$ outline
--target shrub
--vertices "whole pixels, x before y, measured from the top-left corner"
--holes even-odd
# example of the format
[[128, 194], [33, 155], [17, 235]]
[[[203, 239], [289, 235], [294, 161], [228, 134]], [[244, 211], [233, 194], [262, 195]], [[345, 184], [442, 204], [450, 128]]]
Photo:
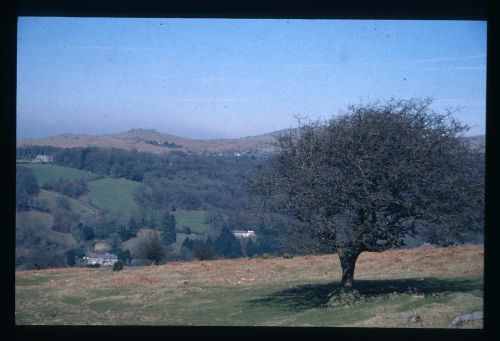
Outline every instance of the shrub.
[[249, 257], [253, 257], [257, 255], [262, 251], [259, 244], [250, 239], [248, 242], [248, 244], [246, 246], [247, 256]]
[[131, 253], [129, 250], [125, 250], [119, 249], [115, 251], [115, 253], [118, 257], [119, 261], [121, 261], [125, 264], [126, 263], [130, 264], [132, 257]]
[[84, 250], [81, 248], [76, 248], [68, 250], [65, 254], [66, 260], [66, 264], [69, 266], [73, 266], [76, 264], [76, 260], [77, 256], [79, 258], [84, 256], [85, 254]]
[[115, 262], [113, 267], [113, 271], [121, 271], [123, 269], [124, 265], [123, 261], [120, 260]]
[[88, 264], [87, 267], [90, 268], [99, 268], [101, 265], [98, 263], [94, 263], [96, 264]]
[[206, 241], [208, 242], [200, 241], [196, 241], [193, 248], [193, 256], [200, 260], [206, 260], [213, 259], [215, 255], [213, 246], [211, 240]]
[[29, 250], [28, 254], [24, 258], [19, 260], [23, 264], [15, 264], [17, 265], [22, 265], [21, 269], [35, 269], [37, 270], [49, 268], [57, 268], [65, 266], [65, 259], [64, 255], [56, 250], [48, 248], [43, 248], [37, 247]]
[[287, 252], [284, 253], [283, 253], [282, 257], [285, 259], [289, 259], [295, 257]]

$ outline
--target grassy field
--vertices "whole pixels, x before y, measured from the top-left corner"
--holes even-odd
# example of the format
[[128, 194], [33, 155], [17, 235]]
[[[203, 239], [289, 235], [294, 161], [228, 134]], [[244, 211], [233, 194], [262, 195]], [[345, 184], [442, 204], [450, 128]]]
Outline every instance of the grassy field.
[[[86, 182], [89, 192], [86, 197], [79, 200], [79, 204], [74, 200], [68, 198], [71, 202], [72, 208], [81, 213], [89, 213], [88, 210], [94, 210], [86, 205], [82, 205], [86, 200], [97, 207], [129, 216], [133, 211], [139, 209], [133, 199], [133, 192], [140, 183], [121, 178], [104, 178], [100, 175], [76, 169], [47, 164], [24, 164], [21, 166], [31, 168], [40, 186], [47, 182], [57, 180], [61, 178], [67, 180], [74, 180], [78, 179]], [[42, 191], [39, 198], [47, 199], [51, 205], [55, 202], [55, 198], [60, 195], [54, 192]]]
[[26, 167], [32, 169], [35, 176], [39, 185], [41, 186], [46, 183], [51, 181], [55, 181], [60, 179], [69, 180], [82, 180], [87, 181], [99, 178], [100, 176], [96, 174], [72, 168], [64, 167], [48, 164], [22, 164], [22, 167]]
[[[48, 164], [22, 164], [23, 167], [27, 167], [33, 170], [35, 176], [40, 186], [50, 181], [54, 181], [59, 179], [72, 180], [79, 179], [87, 182], [89, 192], [86, 197], [77, 204], [75, 200], [68, 198], [71, 202], [72, 208], [78, 212], [86, 214], [88, 210], [93, 208], [81, 204], [87, 201], [96, 207], [129, 216], [134, 211], [139, 209], [133, 198], [133, 194], [139, 183], [121, 178], [104, 178], [100, 175], [71, 168]], [[211, 227], [204, 222], [207, 211], [202, 210], [194, 211], [188, 211], [180, 210], [171, 213], [175, 215], [178, 226], [185, 226], [190, 227], [193, 233], [201, 234]], [[55, 205], [55, 199], [59, 194], [42, 190], [39, 197], [48, 200], [51, 207]]]
[[[436, 249], [427, 248], [387, 251], [383, 253], [363, 253], [358, 260], [355, 278], [358, 290], [366, 297], [364, 302], [347, 307], [324, 307], [328, 293], [337, 287], [340, 274], [339, 258], [334, 255], [297, 257], [290, 259], [277, 258], [176, 262], [160, 266], [126, 268], [119, 273], [107, 268], [98, 269], [76, 268], [15, 272], [15, 310], [16, 324], [166, 325], [243, 326], [330, 326], [446, 328], [457, 315], [483, 309], [483, 248], [481, 244]], [[415, 314], [421, 316], [421, 322], [412, 325], [407, 322], [409, 317]], [[462, 328], [482, 328], [481, 321], [462, 325]]]
[[210, 225], [204, 223], [207, 211], [201, 210], [194, 211], [190, 211], [179, 210], [171, 213], [176, 217], [177, 226], [185, 226], [190, 228], [193, 233], [200, 234], [204, 233], [210, 229]]
[[110, 211], [122, 214], [128, 218], [133, 211], [138, 210], [138, 205], [134, 202], [133, 197], [134, 190], [138, 187], [140, 183], [122, 178], [117, 179], [115, 178], [107, 178], [88, 182], [87, 181], [87, 186], [90, 192], [87, 196], [88, 200], [94, 205], [102, 209], [106, 209]]

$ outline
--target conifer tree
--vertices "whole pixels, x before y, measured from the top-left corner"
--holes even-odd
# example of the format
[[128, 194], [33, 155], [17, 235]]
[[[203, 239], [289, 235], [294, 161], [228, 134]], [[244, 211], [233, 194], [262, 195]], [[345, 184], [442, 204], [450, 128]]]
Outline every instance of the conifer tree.
[[163, 239], [163, 243], [167, 245], [170, 245], [176, 242], [176, 232], [175, 227], [176, 225], [175, 216], [170, 214], [167, 211], [163, 216], [161, 220], [161, 227]]

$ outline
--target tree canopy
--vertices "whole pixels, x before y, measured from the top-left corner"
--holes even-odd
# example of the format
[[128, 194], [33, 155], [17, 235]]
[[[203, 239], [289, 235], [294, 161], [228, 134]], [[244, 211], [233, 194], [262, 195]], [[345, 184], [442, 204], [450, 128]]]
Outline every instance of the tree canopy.
[[29, 208], [31, 204], [31, 200], [33, 196], [39, 193], [39, 188], [35, 177], [32, 170], [28, 168], [16, 165], [16, 210], [25, 210]]
[[165, 245], [169, 245], [175, 243], [176, 241], [176, 223], [175, 216], [166, 212], [163, 216], [161, 220], [161, 225], [162, 235], [163, 241]]
[[237, 258], [242, 256], [241, 244], [231, 231], [224, 225], [221, 230], [220, 234], [214, 242], [214, 246], [217, 256], [231, 258]]
[[147, 259], [153, 262], [157, 265], [165, 258], [166, 252], [165, 248], [162, 243], [160, 238], [156, 232], [157, 231], [150, 231], [144, 234], [141, 238], [138, 247], [138, 253], [141, 258]]
[[301, 123], [299, 128], [285, 133], [278, 138], [276, 154], [254, 184], [254, 189], [263, 196], [266, 209], [297, 217], [292, 234], [305, 247], [313, 247], [339, 254], [343, 270], [342, 287], [352, 287], [355, 260], [362, 251], [383, 251], [402, 244], [404, 236], [415, 234], [418, 222], [444, 236], [473, 228], [482, 228], [484, 179], [484, 162], [479, 154], [470, 149], [462, 138], [468, 127], [455, 120], [450, 113], [438, 114], [431, 109], [431, 100], [412, 99], [408, 100], [391, 100], [386, 103], [351, 106], [327, 122], [315, 122]]

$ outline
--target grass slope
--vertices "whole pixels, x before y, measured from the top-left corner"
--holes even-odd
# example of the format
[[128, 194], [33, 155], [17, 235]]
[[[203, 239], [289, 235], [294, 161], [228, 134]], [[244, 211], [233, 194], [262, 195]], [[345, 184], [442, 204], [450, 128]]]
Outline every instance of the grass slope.
[[[129, 250], [132, 254], [137, 255], [137, 250], [138, 244], [143, 234], [155, 230], [148, 228], [143, 228], [138, 231], [137, 236], [129, 239], [121, 244], [121, 248], [125, 250]], [[193, 234], [189, 235], [181, 233], [176, 233], [176, 242], [172, 244], [172, 251], [179, 256], [182, 244], [187, 237], [194, 239], [198, 238], [198, 236]]]
[[72, 247], [76, 246], [76, 242], [73, 236], [69, 233], [64, 233], [52, 230], [53, 218], [52, 214], [31, 210], [30, 211], [16, 212], [16, 228], [19, 229], [20, 225], [24, 225], [26, 221], [36, 222], [39, 223], [38, 227], [43, 230], [43, 234], [44, 234], [47, 240], [68, 247]]
[[117, 179], [113, 178], [107, 178], [88, 182], [87, 181], [87, 186], [90, 192], [87, 196], [88, 200], [94, 205], [100, 208], [124, 215], [128, 218], [134, 211], [138, 210], [138, 206], [133, 199], [133, 193], [140, 183], [122, 178]]
[[206, 232], [210, 229], [210, 225], [204, 223], [206, 216], [207, 211], [203, 210], [193, 211], [177, 210], [179, 211], [170, 212], [176, 217], [177, 226], [182, 227], [180, 226], [185, 226], [190, 228], [192, 233], [201, 234]]
[[69, 180], [80, 180], [87, 181], [99, 178], [100, 176], [96, 174], [72, 168], [64, 167], [59, 166], [50, 164], [22, 164], [22, 167], [26, 167], [32, 169], [35, 176], [40, 187], [41, 186], [46, 183], [51, 181], [55, 181], [60, 179]]
[[[90, 324], [125, 325], [284, 326], [434, 327], [446, 328], [457, 315], [483, 309], [483, 249], [482, 245], [466, 245], [457, 247], [385, 251], [381, 253], [364, 253], [359, 258], [355, 277], [358, 289], [366, 298], [366, 302], [348, 307], [324, 307], [329, 292], [337, 287], [341, 271], [337, 255], [295, 257], [291, 259], [252, 259], [176, 262], [160, 266], [127, 268], [120, 272], [114, 272], [108, 268], [96, 269], [78, 268], [15, 272], [15, 311], [16, 324]], [[407, 319], [417, 313], [423, 321], [414, 325], [408, 324]], [[480, 321], [462, 327], [482, 328]]]
[[125, 250], [129, 250], [134, 256], [138, 256], [137, 251], [138, 253], [138, 248], [140, 240], [143, 236], [148, 234], [152, 232], [156, 232], [160, 237], [160, 232], [156, 230], [149, 228], [143, 228], [138, 231], [138, 232], [136, 237], [131, 238], [127, 240], [121, 244], [121, 248]]
[[42, 189], [38, 195], [37, 194], [37, 199], [46, 200], [48, 204], [51, 211], [55, 211], [58, 206], [57, 202], [59, 197], [64, 197], [69, 202], [71, 210], [72, 211], [81, 215], [87, 216], [97, 214], [95, 208], [89, 206], [80, 200], [71, 198], [62, 194], [56, 192], [44, 190]]

